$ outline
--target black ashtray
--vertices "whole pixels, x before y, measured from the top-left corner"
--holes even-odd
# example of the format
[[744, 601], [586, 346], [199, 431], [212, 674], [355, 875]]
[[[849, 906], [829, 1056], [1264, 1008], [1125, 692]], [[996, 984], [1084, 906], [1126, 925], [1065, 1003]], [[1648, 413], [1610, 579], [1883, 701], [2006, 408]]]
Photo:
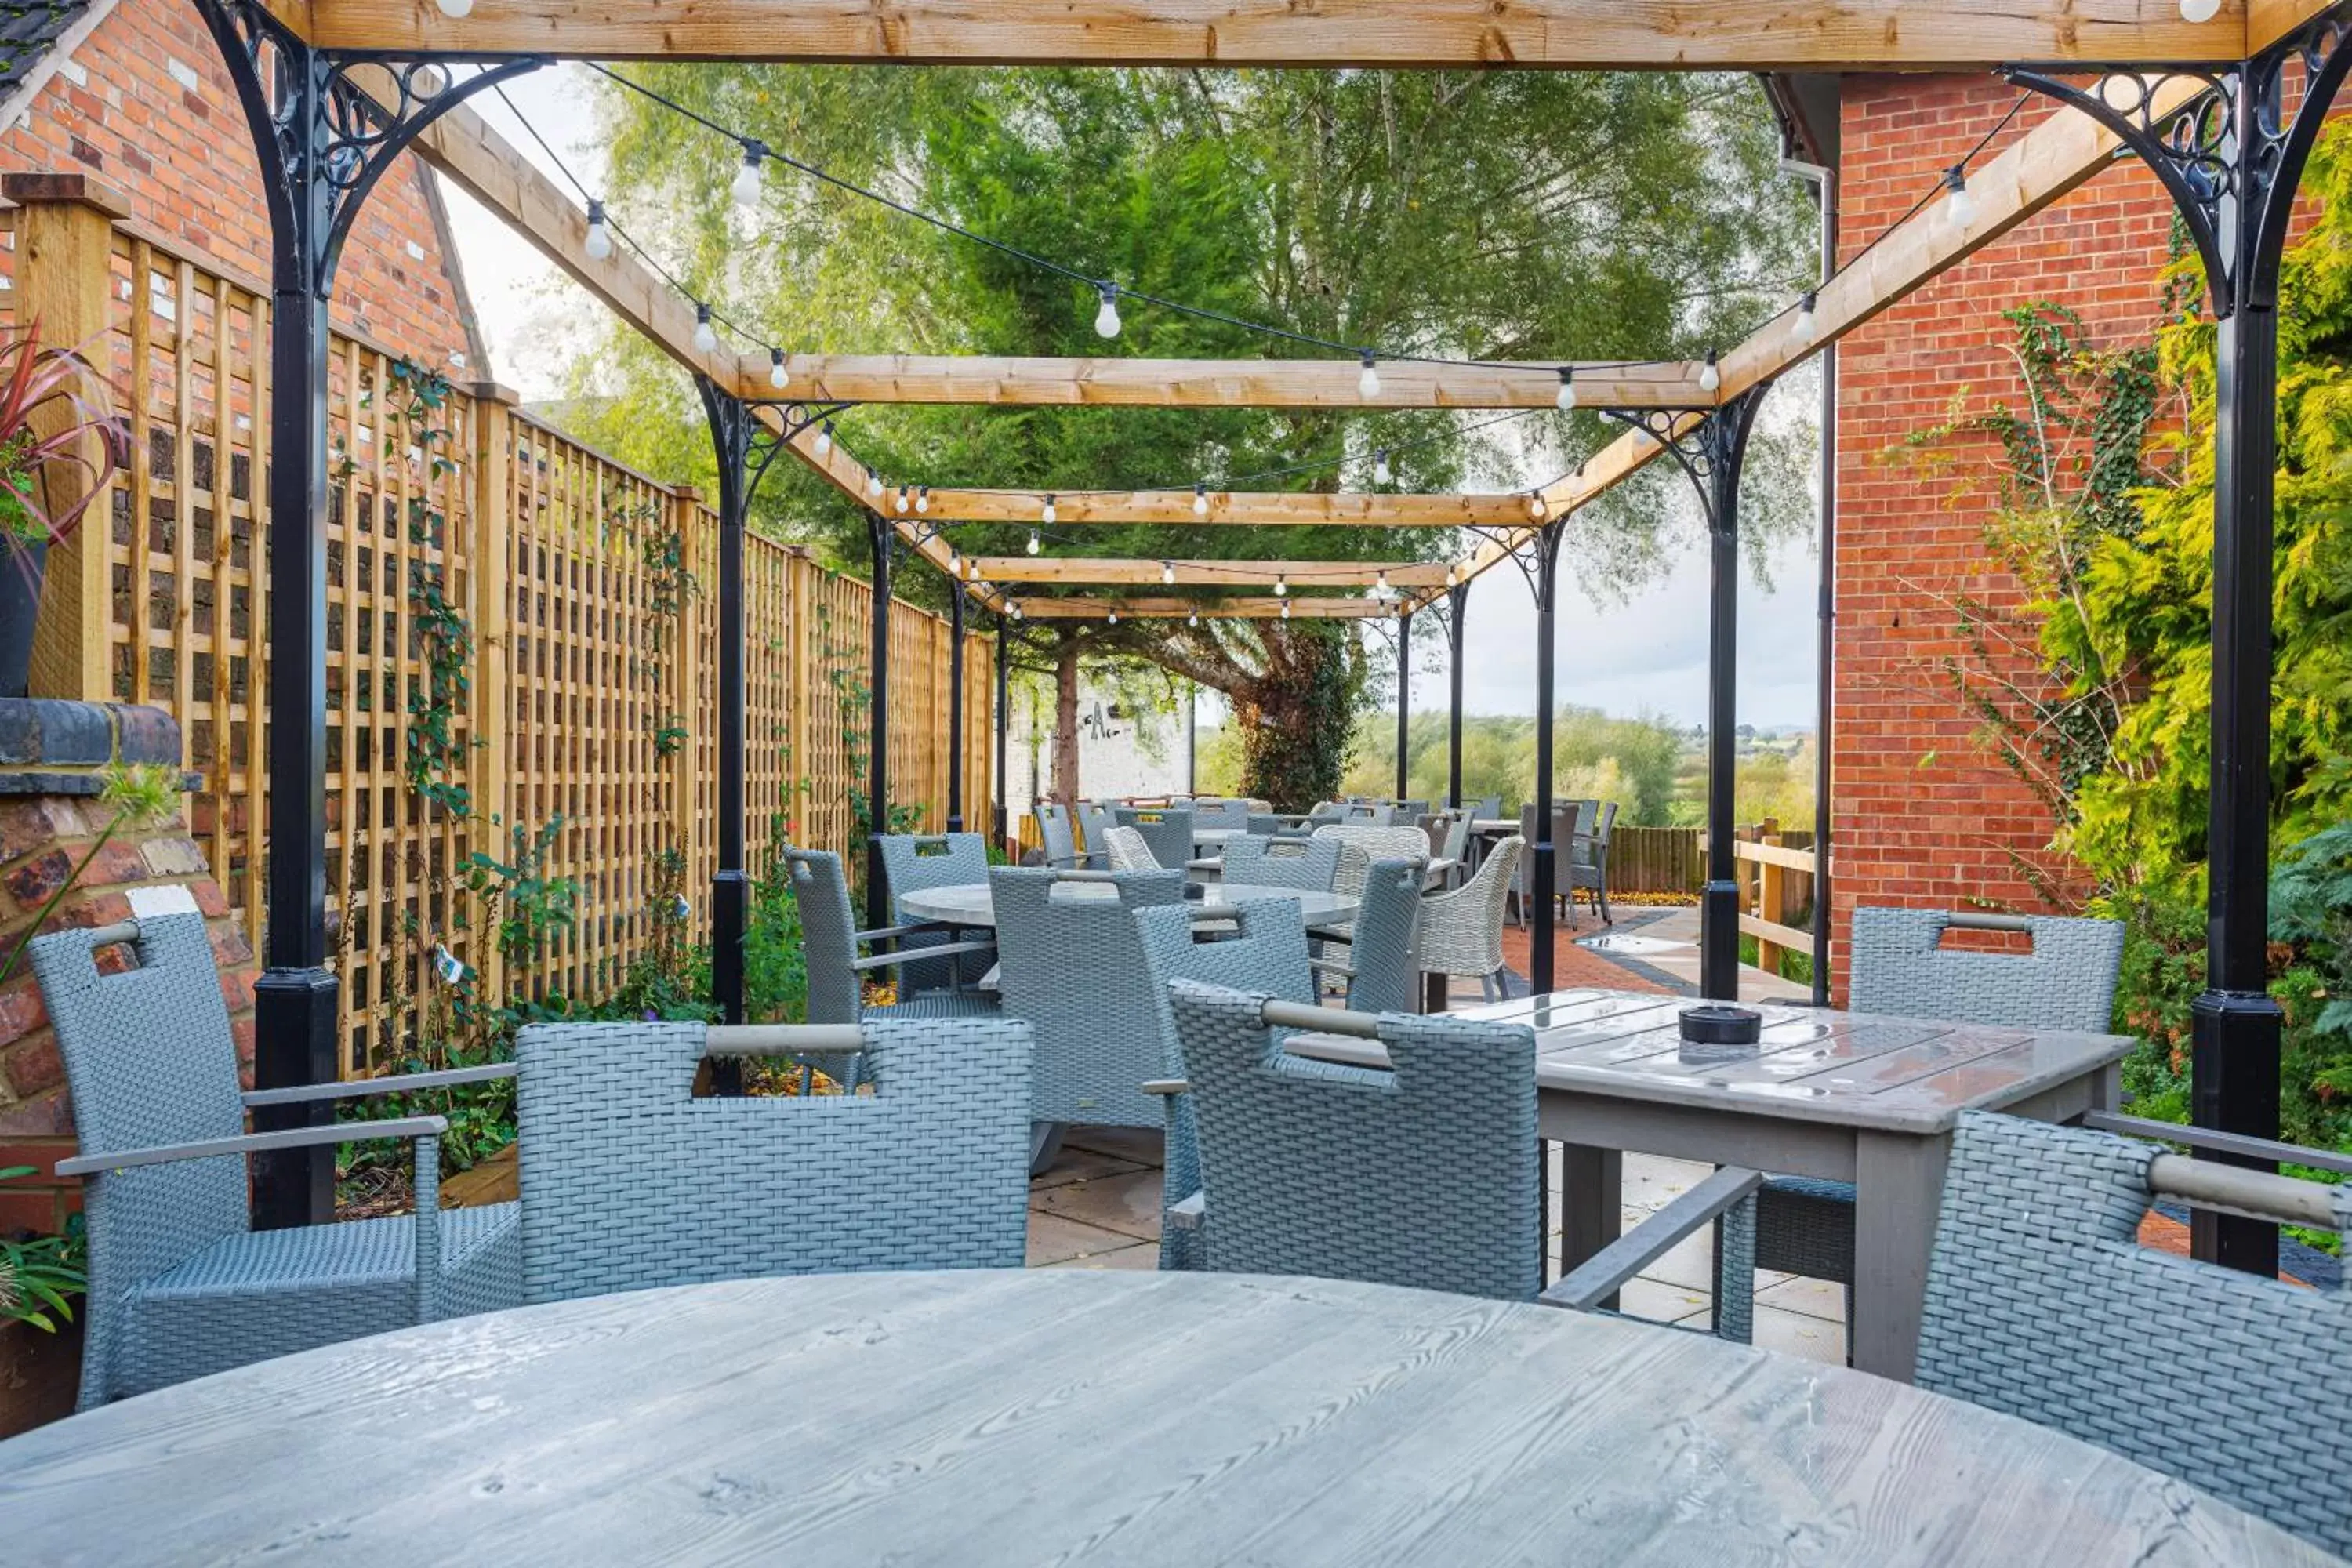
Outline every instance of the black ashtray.
[[1761, 1015], [1754, 1010], [1726, 1004], [1708, 1004], [1683, 1009], [1678, 1017], [1681, 1039], [1691, 1044], [1712, 1046], [1755, 1046], [1760, 1038]]
[[1204, 900], [1208, 889], [1203, 884], [1189, 881], [1183, 886], [1182, 896], [1186, 900], [1198, 902]]

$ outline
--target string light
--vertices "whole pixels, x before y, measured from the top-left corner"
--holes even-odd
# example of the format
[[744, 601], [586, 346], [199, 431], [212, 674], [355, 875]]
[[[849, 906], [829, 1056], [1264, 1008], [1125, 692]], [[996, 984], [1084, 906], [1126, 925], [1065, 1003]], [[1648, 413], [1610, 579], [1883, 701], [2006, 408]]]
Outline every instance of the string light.
[[869, 465], [866, 470], [866, 491], [869, 497], [880, 497], [885, 488], [878, 473]]
[[1791, 337], [1799, 345], [1813, 342], [1816, 333], [1815, 310], [1816, 294], [1809, 289], [1802, 295], [1791, 331]]
[[[2200, 24], [2211, 21], [2220, 12], [2220, 0], [2179, 0], [2179, 11], [2183, 20], [2191, 24]], [[463, 15], [461, 11], [451, 15]]]
[[1054, 495], [1049, 493], [1045, 498], [1041, 511], [1041, 521], [1046, 525], [1053, 525], [1057, 520], [1057, 513]]
[[1099, 286], [1100, 306], [1094, 323], [1094, 330], [1098, 336], [1106, 340], [1118, 338], [1122, 323], [1115, 302], [1119, 291], [1116, 284], [1105, 283]]
[[1282, 597], [1287, 595], [1286, 580], [1283, 574], [1278, 574], [1273, 587], [1274, 594], [1278, 597]]
[[1458, 574], [1456, 568], [1450, 563], [1446, 570], [1444, 580], [1445, 585], [1450, 588], [1456, 585]]
[[1391, 466], [1388, 450], [1381, 447], [1375, 454], [1372, 473], [1374, 483], [1378, 485], [1385, 485], [1393, 481], [1393, 471]]
[[1549, 510], [1548, 502], [1540, 490], [1530, 491], [1528, 502], [1528, 510], [1530, 517], [1539, 521], [1547, 517]]
[[1188, 612], [1187, 620], [1188, 627], [1197, 628], [1200, 621], [1196, 608]]
[[1286, 621], [1291, 618], [1291, 605], [1286, 598], [1282, 601], [1280, 608], [1280, 616], [1283, 620]]
[[462, 19], [469, 15], [473, 7], [473, 0], [437, 0], [438, 8], [444, 16], [452, 19]]
[[909, 488], [903, 483], [899, 489], [897, 498], [897, 510], [902, 516], [910, 510], [911, 501]]
[[1108, 611], [1108, 621], [1109, 625], [1116, 626], [1118, 622], [1118, 615], [1115, 608]]
[[1943, 176], [1944, 187], [1948, 194], [1940, 210], [1940, 216], [1948, 232], [1955, 234], [1965, 233], [1976, 220], [1976, 205], [1968, 189], [1965, 170], [1962, 165], [1954, 165]]
[[740, 206], [750, 208], [758, 206], [762, 191], [761, 164], [768, 152], [763, 142], [754, 139], [745, 139], [742, 143], [743, 162], [734, 177], [730, 187], [733, 199]]
[[815, 454], [821, 458], [828, 454], [834, 445], [834, 424], [828, 419], [822, 422], [814, 445]]
[[1364, 350], [1361, 355], [1361, 369], [1358, 383], [1360, 396], [1367, 401], [1378, 397], [1381, 392], [1381, 380], [1376, 368], [1376, 356], [1371, 350]]
[[1386, 598], [1392, 591], [1384, 569], [1378, 574], [1374, 591], [1377, 597]]
[[697, 321], [692, 341], [697, 351], [706, 355], [718, 351], [719, 342], [713, 322], [711, 307], [704, 303], [698, 303], [696, 307]]
[[1041, 548], [1041, 540], [1038, 531], [1033, 528], [1026, 542], [1026, 553], [1032, 556], [1039, 555]]
[[1010, 611], [1012, 619], [1016, 622], [1024, 620], [1024, 612], [1022, 606], [1018, 601], [1011, 603]]
[[583, 253], [590, 261], [602, 261], [612, 256], [613, 245], [607, 218], [602, 200], [591, 198], [587, 205], [587, 228]]
[[1719, 389], [1721, 379], [1717, 363], [1717, 352], [1710, 349], [1706, 355], [1705, 363], [1698, 380], [1698, 384], [1702, 392], [1712, 395]]
[[788, 386], [790, 378], [786, 368], [783, 350], [780, 347], [772, 347], [771, 351], [771, 367], [768, 380], [772, 388], [782, 390]]
[[924, 486], [918, 490], [915, 502], [915, 509], [918, 513], [928, 513], [930, 504], [929, 486]]
[[1578, 406], [1578, 395], [1574, 382], [1574, 367], [1561, 366], [1559, 371], [1559, 386], [1556, 398], [1556, 405], [1562, 411], [1571, 411]]
[[1206, 517], [1210, 510], [1205, 482], [1196, 482], [1194, 486], [1194, 494], [1192, 508], [1193, 515], [1197, 517]]
[[959, 581], [963, 579], [963, 563], [959, 552], [951, 547], [948, 563], [951, 577]]
[[1171, 562], [1162, 562], [1161, 566], [1160, 580], [1163, 584], [1173, 584], [1176, 580], [1176, 571]]

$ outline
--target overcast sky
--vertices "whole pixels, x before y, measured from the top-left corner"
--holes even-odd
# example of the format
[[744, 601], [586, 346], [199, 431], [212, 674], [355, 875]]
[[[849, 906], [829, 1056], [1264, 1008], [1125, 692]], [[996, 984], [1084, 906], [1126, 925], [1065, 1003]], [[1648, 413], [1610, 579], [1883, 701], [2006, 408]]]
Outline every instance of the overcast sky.
[[[1666, 577], [1621, 602], [1594, 603], [1575, 589], [1573, 559], [1564, 557], [1557, 633], [1557, 679], [1560, 700], [1628, 717], [1648, 713], [1692, 725], [1703, 716], [1706, 670], [1706, 568], [1702, 548], [1695, 543]], [[498, 377], [532, 401], [555, 395], [566, 323], [600, 308], [524, 243], [457, 190], [446, 187], [463, 265]], [[1772, 590], [1743, 581], [1739, 626], [1740, 720], [1759, 726], [1811, 726], [1814, 721], [1815, 563], [1809, 540], [1783, 549], [1771, 564]], [[1518, 574], [1507, 565], [1486, 574], [1473, 591], [1466, 632], [1465, 704], [1472, 713], [1526, 713], [1532, 708], [1536, 654], [1532, 599]], [[569, 64], [527, 75], [506, 89], [522, 113], [592, 190], [600, 184], [605, 159], [593, 142], [583, 70]], [[494, 94], [471, 100], [494, 128], [561, 183], [562, 178]], [[1414, 707], [1442, 710], [1447, 697], [1443, 675], [1425, 673], [1427, 654], [1418, 661]], [[1811, 408], [1807, 400], [1784, 396], [1766, 405], [1795, 416]]]

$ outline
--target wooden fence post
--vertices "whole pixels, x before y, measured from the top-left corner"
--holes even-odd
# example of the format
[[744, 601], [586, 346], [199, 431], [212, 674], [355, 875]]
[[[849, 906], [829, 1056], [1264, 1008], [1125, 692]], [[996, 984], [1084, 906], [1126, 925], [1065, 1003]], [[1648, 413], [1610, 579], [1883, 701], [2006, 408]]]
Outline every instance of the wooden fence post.
[[[84, 174], [17, 172], [0, 177], [0, 193], [18, 205], [11, 215], [17, 260], [14, 317], [19, 327], [37, 322], [45, 347], [83, 352], [95, 372], [77, 390], [98, 407], [111, 410], [112, 345], [105, 340], [111, 309], [113, 224], [129, 214], [122, 197], [107, 185]], [[111, 497], [103, 493], [92, 501], [66, 542], [50, 549], [30, 672], [31, 695], [94, 701], [111, 700], [110, 543], [112, 531]], [[54, 511], [69, 506], [82, 495], [79, 477], [62, 465], [52, 469], [47, 501]], [[134, 312], [147, 310], [145, 279], [135, 279], [130, 306]], [[77, 416], [55, 405], [42, 418], [60, 424]], [[85, 458], [98, 456], [98, 437], [81, 442]]]
[[[474, 481], [471, 541], [475, 668], [470, 700], [472, 735], [469, 793], [474, 820], [468, 837], [473, 847], [503, 857], [497, 824], [518, 820], [509, 794], [511, 754], [511, 706], [516, 694], [511, 644], [512, 580], [512, 409], [520, 404], [520, 394], [491, 382], [473, 387]], [[507, 996], [505, 967], [494, 933], [482, 928], [478, 907], [469, 920], [481, 995], [501, 1004]]]
[[[1784, 868], [1775, 860], [1762, 860], [1757, 870], [1759, 886], [1758, 914], [1767, 922], [1784, 923]], [[1783, 948], [1759, 934], [1757, 967], [1772, 975], [1780, 975]], [[1756, 837], [1760, 844], [1777, 847], [1781, 843], [1777, 819], [1769, 818], [1759, 825]]]

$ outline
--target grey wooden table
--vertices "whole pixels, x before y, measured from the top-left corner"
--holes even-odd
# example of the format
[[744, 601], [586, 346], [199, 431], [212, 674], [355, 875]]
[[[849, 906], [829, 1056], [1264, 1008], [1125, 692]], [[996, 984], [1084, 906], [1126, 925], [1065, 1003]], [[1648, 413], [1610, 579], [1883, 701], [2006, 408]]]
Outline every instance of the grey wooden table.
[[[2053, 1121], [2118, 1105], [2117, 1065], [2134, 1043], [2127, 1037], [1996, 1027], [1767, 1005], [1761, 1042], [1754, 1051], [1685, 1051], [1676, 1020], [1692, 998], [1585, 988], [1460, 1010], [1458, 1016], [1528, 1023], [1537, 1031], [1540, 1136], [1563, 1143], [1562, 1268], [1573, 1268], [1621, 1234], [1623, 1151], [1852, 1182], [1857, 1186], [1853, 1310], [1848, 1340], [1855, 1367], [1907, 1382], [1914, 1373], [1926, 1277], [1951, 1133], [1960, 1110], [1984, 1109]], [[1379, 1060], [1377, 1044], [1319, 1036], [1292, 1039], [1292, 1048], [1344, 1061]]]
[[[906, 915], [971, 927], [994, 926], [992, 899], [987, 883], [950, 885], [901, 894], [898, 906]], [[1352, 897], [1318, 890], [1246, 885], [1219, 886], [1214, 898], [1200, 906], [1211, 910], [1243, 900], [1281, 898], [1299, 902], [1306, 921], [1313, 925], [1353, 914], [1359, 901]], [[1115, 891], [1108, 884], [1070, 882], [1063, 889], [1066, 896], [1081, 899], [1115, 897]]]
[[0, 1504], [9, 1563], [609, 1563], [982, 1564], [1766, 1563], [2298, 1564], [2331, 1559], [2188, 1487], [2053, 1432], [1894, 1384], [1679, 1332], [1547, 1308], [1370, 1286], [1246, 1277], [1021, 1271], [805, 1277], [612, 1296], [491, 1314], [330, 1347], [173, 1387], [0, 1443]]

